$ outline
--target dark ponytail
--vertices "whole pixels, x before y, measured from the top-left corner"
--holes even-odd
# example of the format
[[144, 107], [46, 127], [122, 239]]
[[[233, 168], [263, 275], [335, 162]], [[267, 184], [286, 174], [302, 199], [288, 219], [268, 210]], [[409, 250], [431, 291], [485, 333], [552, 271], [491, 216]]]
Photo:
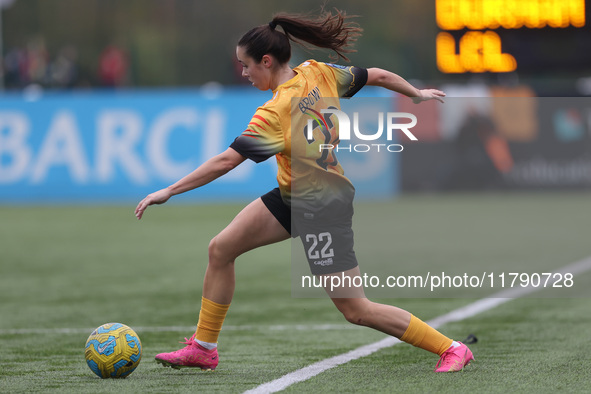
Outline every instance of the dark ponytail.
[[[275, 57], [280, 64], [286, 64], [291, 57], [291, 49], [290, 40], [303, 45], [307, 43], [320, 48], [326, 48], [334, 51], [338, 57], [347, 61], [349, 60], [344, 54], [356, 51], [350, 48], [356, 39], [361, 34], [362, 30], [356, 23], [348, 21], [349, 17], [343, 12], [336, 10], [336, 15], [328, 12], [315, 18], [305, 16], [282, 13], [275, 15], [270, 23], [256, 27], [247, 32], [240, 40], [238, 45], [244, 48], [247, 54], [258, 63], [266, 53]], [[276, 30], [277, 25], [281, 27], [284, 33]]]

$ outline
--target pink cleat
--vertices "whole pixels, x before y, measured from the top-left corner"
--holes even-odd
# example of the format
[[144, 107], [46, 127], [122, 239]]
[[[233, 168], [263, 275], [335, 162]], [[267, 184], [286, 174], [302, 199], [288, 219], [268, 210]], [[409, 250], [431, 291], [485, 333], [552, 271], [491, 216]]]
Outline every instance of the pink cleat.
[[188, 345], [182, 349], [168, 353], [162, 353], [155, 356], [155, 361], [165, 366], [169, 366], [172, 368], [177, 369], [190, 367], [191, 368], [200, 368], [203, 370], [215, 370], [218, 364], [218, 355], [217, 348], [209, 350], [203, 347], [194, 341], [195, 334], [189, 339], [185, 338], [185, 342], [179, 342]]
[[455, 347], [451, 347], [444, 352], [441, 357], [436, 366], [435, 372], [453, 372], [460, 371], [474, 359], [473, 355], [469, 348], [465, 345], [459, 341], [460, 346]]

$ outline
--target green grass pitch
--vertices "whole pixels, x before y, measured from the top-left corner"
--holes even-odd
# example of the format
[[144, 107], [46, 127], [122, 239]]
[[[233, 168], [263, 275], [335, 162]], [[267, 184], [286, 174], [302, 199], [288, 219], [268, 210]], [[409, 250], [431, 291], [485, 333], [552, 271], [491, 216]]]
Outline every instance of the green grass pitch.
[[[289, 241], [250, 252], [237, 261], [237, 290], [220, 339], [220, 365], [215, 372], [164, 369], [152, 360], [156, 353], [178, 349], [178, 341], [190, 336], [197, 320], [208, 242], [240, 210], [241, 205], [191, 205], [174, 203], [149, 209], [140, 223], [133, 217], [134, 206], [0, 207], [0, 392], [73, 392], [77, 393], [168, 392], [242, 392], [311, 364], [384, 338], [381, 333], [347, 324], [327, 298], [293, 298]], [[356, 248], [362, 269], [383, 273], [430, 269], [489, 271], [527, 270], [531, 272], [556, 269], [591, 255], [591, 212], [588, 193], [528, 194], [405, 196], [389, 202], [360, 202], [356, 208]], [[480, 341], [471, 346], [477, 360], [459, 374], [433, 374], [437, 356], [402, 343], [335, 368], [286, 389], [290, 392], [588, 392], [591, 382], [589, 377], [591, 309], [591, 274], [576, 276], [577, 297], [562, 298], [550, 288], [530, 297], [514, 300], [465, 320], [443, 326], [440, 331], [458, 340], [473, 332]], [[136, 328], [143, 344], [143, 358], [137, 370], [125, 380], [100, 380], [84, 363], [84, 344], [92, 328], [114, 320]], [[425, 296], [409, 297], [392, 289], [378, 291], [373, 298], [405, 308], [426, 321], [474, 301], [481, 293], [452, 298]]]

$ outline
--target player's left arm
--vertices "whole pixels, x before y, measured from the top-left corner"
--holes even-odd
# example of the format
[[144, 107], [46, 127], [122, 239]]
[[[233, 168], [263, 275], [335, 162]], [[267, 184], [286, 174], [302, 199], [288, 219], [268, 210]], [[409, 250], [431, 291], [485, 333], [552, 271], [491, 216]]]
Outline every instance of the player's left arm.
[[445, 93], [436, 89], [418, 89], [400, 76], [392, 72], [378, 68], [367, 68], [368, 76], [366, 85], [379, 86], [387, 89], [407, 96], [412, 98], [414, 103], [418, 103], [432, 99], [434, 99], [443, 103], [443, 97], [445, 97]]

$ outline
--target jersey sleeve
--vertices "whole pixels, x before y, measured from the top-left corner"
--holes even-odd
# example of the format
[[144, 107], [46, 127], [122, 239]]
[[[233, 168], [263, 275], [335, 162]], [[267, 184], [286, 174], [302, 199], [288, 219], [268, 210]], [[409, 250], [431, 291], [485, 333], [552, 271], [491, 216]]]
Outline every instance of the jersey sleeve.
[[368, 76], [367, 69], [353, 66], [346, 66], [328, 63], [324, 63], [332, 72], [336, 80], [339, 96], [343, 98], [349, 98], [356, 94], [367, 82]]
[[233, 142], [230, 147], [245, 157], [257, 163], [261, 162], [283, 151], [285, 147], [284, 137], [280, 122], [276, 113], [261, 106], [255, 113], [247, 127]]

